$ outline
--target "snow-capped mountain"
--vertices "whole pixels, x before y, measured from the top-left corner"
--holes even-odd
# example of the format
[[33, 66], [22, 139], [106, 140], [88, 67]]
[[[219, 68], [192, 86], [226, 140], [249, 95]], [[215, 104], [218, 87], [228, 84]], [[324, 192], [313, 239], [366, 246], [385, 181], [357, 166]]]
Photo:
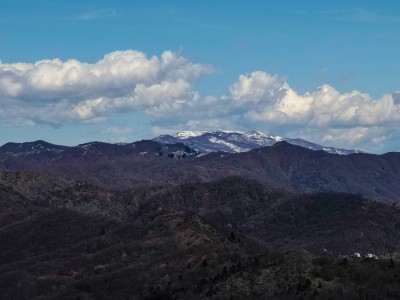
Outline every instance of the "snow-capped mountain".
[[332, 147], [326, 147], [297, 138], [286, 138], [278, 136], [270, 136], [258, 131], [182, 131], [173, 136], [169, 135], [161, 135], [153, 140], [166, 144], [170, 144], [180, 142], [192, 148], [200, 151], [209, 152], [223, 151], [232, 153], [245, 152], [260, 147], [271, 146], [278, 142], [285, 141], [291, 144], [314, 150], [321, 150], [330, 153], [342, 155], [345, 155], [362, 152], [355, 150], [340, 149]]

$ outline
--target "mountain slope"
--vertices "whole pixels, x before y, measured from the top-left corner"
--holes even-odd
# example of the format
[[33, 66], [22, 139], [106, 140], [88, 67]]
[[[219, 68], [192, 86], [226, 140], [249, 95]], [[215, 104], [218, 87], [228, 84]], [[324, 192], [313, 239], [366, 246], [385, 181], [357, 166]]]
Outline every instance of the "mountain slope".
[[[189, 184], [178, 187], [171, 186], [151, 188], [147, 191], [129, 191], [134, 198], [141, 194], [136, 216], [123, 220], [91, 211], [57, 208], [62, 202], [49, 199], [46, 207], [15, 192], [11, 187], [16, 187], [28, 196], [33, 183], [23, 173], [19, 176], [3, 179], [9, 186], [0, 186], [2, 213], [9, 212], [8, 223], [0, 225], [0, 294], [3, 299], [258, 299], [399, 299], [400, 262], [396, 257], [384, 258], [330, 257], [341, 249], [351, 251], [355, 249], [364, 251], [377, 250], [382, 254], [399, 249], [399, 212], [397, 208], [348, 195], [302, 195], [298, 196], [268, 188], [256, 182], [235, 177], [204, 184]], [[277, 249], [303, 246], [311, 248], [329, 247], [321, 257], [304, 250], [272, 251], [265, 242]], [[38, 186], [33, 195], [40, 193], [39, 186], [51, 190], [53, 183], [46, 185], [46, 178], [34, 177]], [[67, 195], [75, 208], [82, 200]], [[77, 188], [64, 183], [68, 188]], [[118, 206], [116, 201], [110, 205]], [[251, 235], [260, 237], [255, 240]], [[106, 210], [110, 207], [99, 207]]]
[[289, 190], [307, 192], [326, 192], [330, 191], [350, 193], [358, 193], [375, 199], [396, 201], [400, 200], [400, 185], [400, 153], [390, 153], [382, 155], [375, 155], [362, 153], [350, 155], [334, 155], [321, 151], [313, 151], [284, 142], [280, 142], [271, 147], [258, 148], [248, 152], [235, 154], [215, 155], [211, 159], [199, 158], [211, 174], [222, 169], [226, 175], [238, 175], [256, 180], [269, 185], [281, 187]]
[[150, 215], [169, 212], [184, 211], [200, 215], [210, 222], [224, 228], [238, 230], [250, 236], [256, 237], [266, 242], [274, 249], [304, 248], [315, 253], [322, 254], [326, 252], [337, 255], [352, 254], [356, 252], [385, 254], [400, 250], [400, 211], [398, 207], [372, 201], [356, 195], [337, 193], [295, 194], [266, 187], [257, 182], [238, 177], [230, 177], [217, 181], [200, 184], [186, 184], [157, 191], [140, 203], [137, 214]]
[[181, 142], [190, 147], [201, 151], [210, 152], [222, 151], [234, 153], [245, 152], [257, 148], [274, 145], [278, 142], [285, 141], [291, 144], [296, 145], [313, 150], [320, 150], [334, 154], [346, 155], [360, 152], [361, 151], [341, 149], [330, 147], [326, 147], [300, 139], [285, 138], [277, 136], [269, 136], [257, 131], [214, 131], [210, 132], [202, 131], [185, 131], [179, 132], [174, 136], [168, 135], [161, 135], [153, 140], [163, 143], [174, 143]]
[[305, 194], [293, 193], [265, 186], [256, 181], [238, 177], [230, 177], [206, 183], [188, 183], [181, 185], [170, 185], [134, 188], [126, 191], [106, 191], [90, 184], [78, 182], [70, 182], [48, 176], [19, 173], [8, 173], [2, 172], [0, 178], [0, 191], [2, 210], [0, 226], [15, 217], [17, 221], [25, 217], [30, 210], [34, 215], [36, 211], [68, 210], [80, 214], [112, 219], [121, 223], [134, 220], [146, 223], [161, 215], [180, 213], [199, 215], [211, 224], [225, 230], [236, 230], [268, 243], [276, 249], [304, 248], [315, 253], [320, 253], [325, 249], [335, 254], [351, 254], [355, 252], [384, 254], [400, 250], [400, 212], [397, 206], [374, 202], [357, 195], [331, 193]]
[[[31, 210], [26, 218], [11, 219], [9, 225], [0, 227], [0, 291], [1, 299], [168, 299], [174, 295], [189, 299], [203, 298], [209, 284], [203, 282], [203, 278], [214, 278], [224, 268], [234, 273], [238, 272], [237, 266], [242, 256], [240, 265], [244, 267], [253, 263], [255, 257], [267, 251], [266, 247], [238, 233], [235, 235], [242, 241], [239, 243], [230, 239], [230, 233], [222, 229], [213, 226], [201, 217], [183, 212], [160, 215], [144, 223], [139, 220], [123, 221], [90, 213], [82, 213], [68, 209], [46, 208], [36, 206], [35, 210]], [[8, 197], [6, 192], [2, 197]], [[14, 197], [11, 191], [9, 196]]]

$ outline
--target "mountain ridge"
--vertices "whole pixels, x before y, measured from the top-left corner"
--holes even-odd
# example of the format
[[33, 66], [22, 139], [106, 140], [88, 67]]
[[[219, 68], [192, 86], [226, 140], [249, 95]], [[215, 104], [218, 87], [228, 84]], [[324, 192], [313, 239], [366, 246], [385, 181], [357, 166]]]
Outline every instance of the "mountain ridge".
[[174, 136], [170, 135], [161, 135], [153, 139], [154, 140], [163, 143], [175, 143], [179, 141], [190, 147], [200, 151], [211, 152], [222, 151], [234, 153], [245, 152], [261, 147], [270, 146], [283, 141], [312, 150], [321, 150], [332, 154], [347, 155], [356, 153], [360, 153], [363, 151], [348, 149], [343, 149], [332, 147], [327, 147], [298, 138], [287, 138], [278, 136], [266, 135], [259, 131], [242, 131], [220, 130], [218, 131], [185, 131], [177, 132]]
[[32, 143], [26, 149], [17, 147], [18, 152], [11, 152], [0, 146], [0, 170], [9, 171], [26, 171], [49, 174], [67, 179], [84, 180], [103, 188], [112, 189], [128, 189], [135, 186], [158, 185], [170, 184], [175, 185], [190, 182], [206, 182], [229, 176], [242, 176], [270, 186], [298, 192], [329, 192], [358, 193], [380, 201], [400, 201], [400, 153], [390, 153], [382, 155], [359, 153], [348, 155], [331, 154], [324, 151], [315, 151], [283, 141], [270, 146], [256, 148], [247, 152], [236, 153], [222, 152], [200, 153], [181, 143], [173, 144], [162, 144], [155, 141], [144, 140], [135, 143], [120, 145], [101, 143], [91, 143], [78, 147], [72, 147], [62, 152], [32, 150]]
[[348, 149], [343, 149], [332, 147], [325, 147], [305, 140], [300, 138], [286, 138], [278, 136], [268, 136], [259, 131], [244, 131], [223, 130], [219, 131], [185, 131], [177, 132], [175, 136], [167, 135], [161, 135], [150, 140], [135, 141], [130, 143], [111, 143], [99, 141], [86, 142], [75, 146], [68, 146], [55, 144], [42, 140], [21, 143], [11, 142], [6, 143], [0, 147], [0, 153], [16, 153], [39, 154], [45, 152], [61, 153], [67, 151], [73, 151], [77, 153], [83, 148], [85, 153], [94, 148], [105, 149], [117, 151], [116, 149], [128, 149], [141, 143], [153, 141], [165, 145], [169, 145], [182, 144], [196, 151], [209, 153], [221, 151], [225, 152], [234, 153], [246, 152], [258, 148], [268, 146], [272, 146], [280, 142], [285, 142], [312, 150], [321, 150], [333, 154], [345, 155], [357, 153], [364, 153], [363, 151]]

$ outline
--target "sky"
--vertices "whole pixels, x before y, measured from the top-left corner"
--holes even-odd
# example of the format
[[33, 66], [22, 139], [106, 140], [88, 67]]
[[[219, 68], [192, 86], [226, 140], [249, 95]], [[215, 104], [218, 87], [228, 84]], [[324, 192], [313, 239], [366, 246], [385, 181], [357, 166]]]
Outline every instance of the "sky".
[[305, 139], [322, 145], [356, 149], [377, 153], [400, 151], [400, 4], [397, 0], [333, 1], [224, 1], [220, 0], [164, 1], [128, 1], [0, 0], [0, 143], [31, 141], [41, 139], [55, 144], [74, 145], [91, 141], [130, 142], [185, 130], [258, 130], [270, 135]]

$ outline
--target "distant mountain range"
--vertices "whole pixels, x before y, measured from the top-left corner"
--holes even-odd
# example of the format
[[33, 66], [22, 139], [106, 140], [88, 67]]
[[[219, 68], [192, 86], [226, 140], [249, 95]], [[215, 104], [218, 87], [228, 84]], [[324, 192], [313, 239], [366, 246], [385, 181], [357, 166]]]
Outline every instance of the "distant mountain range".
[[171, 158], [179, 158], [191, 156], [202, 153], [219, 152], [237, 153], [244, 152], [263, 147], [272, 146], [279, 142], [285, 141], [290, 144], [316, 151], [323, 151], [333, 154], [346, 155], [363, 152], [356, 150], [350, 150], [331, 147], [326, 147], [298, 138], [295, 139], [276, 136], [269, 136], [257, 131], [214, 131], [210, 132], [202, 131], [182, 131], [173, 136], [169, 135], [162, 135], [150, 140], [139, 141], [130, 143], [118, 143], [114, 144], [102, 142], [90, 142], [73, 146], [67, 146], [52, 144], [42, 140], [20, 143], [7, 143], [0, 147], [0, 157], [5, 156], [10, 157], [45, 156], [54, 159], [66, 156], [80, 156], [108, 154], [112, 154], [119, 155], [131, 153], [142, 153], [142, 155], [151, 148], [152, 152], [160, 156], [168, 156]]
[[33, 158], [37, 160], [41, 158], [55, 160], [70, 157], [74, 157], [104, 155], [116, 155], [137, 154], [142, 155], [153, 154], [159, 156], [167, 156], [170, 158], [179, 158], [192, 156], [198, 154], [198, 152], [187, 146], [182, 143], [175, 143], [172, 145], [164, 145], [150, 140], [146, 140], [129, 143], [121, 143], [113, 144], [102, 142], [92, 142], [76, 145], [78, 146], [65, 146], [52, 144], [41, 140], [21, 143], [7, 143], [0, 147], [0, 158], [19, 158], [20, 162], [24, 158]]
[[256, 148], [270, 146], [283, 141], [312, 150], [319, 150], [334, 154], [345, 155], [359, 153], [362, 151], [354, 150], [342, 149], [331, 147], [326, 147], [298, 138], [286, 138], [278, 136], [268, 136], [261, 132], [257, 131], [182, 131], [173, 136], [169, 135], [162, 135], [154, 139], [156, 141], [165, 144], [182, 143], [192, 148], [200, 151], [209, 152], [223, 151], [233, 153], [246, 152]]
[[127, 144], [113, 144], [94, 142], [71, 147], [54, 145], [41, 141], [22, 143], [9, 143], [0, 147], [0, 170], [9, 171], [25, 171], [50, 174], [71, 180], [84, 180], [103, 188], [112, 189], [127, 189], [133, 187], [148, 185], [181, 184], [189, 182], [206, 182], [223, 178], [227, 176], [239, 176], [257, 181], [268, 186], [299, 192], [326, 192], [330, 191], [362, 194], [371, 198], [387, 201], [400, 201], [400, 153], [390, 153], [378, 155], [362, 153], [355, 153], [351, 155], [339, 155], [321, 151], [315, 151], [283, 141], [277, 142], [272, 146], [260, 147], [247, 152], [236, 153], [220, 152], [199, 152], [182, 143], [166, 144], [149, 140], [145, 140]]

